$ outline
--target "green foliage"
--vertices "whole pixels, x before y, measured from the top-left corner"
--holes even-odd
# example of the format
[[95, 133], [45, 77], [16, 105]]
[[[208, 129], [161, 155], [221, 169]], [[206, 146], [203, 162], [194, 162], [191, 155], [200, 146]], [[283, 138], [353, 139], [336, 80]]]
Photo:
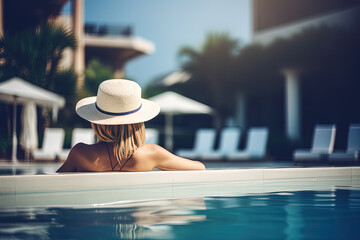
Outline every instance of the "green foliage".
[[2, 136], [0, 136], [0, 154], [5, 154], [11, 151], [10, 147], [11, 149], [12, 142], [11, 138], [6, 137]]
[[157, 87], [147, 86], [142, 92], [142, 97], [146, 99], [149, 98], [150, 98], [159, 94], [165, 91], [164, 90], [164, 89], [159, 88]]
[[66, 101], [74, 100], [75, 95], [76, 97], [75, 87], [77, 79], [77, 74], [71, 69], [67, 69], [69, 70], [61, 70], [56, 72], [53, 77], [54, 86], [54, 90], [55, 92], [60, 94], [68, 100]]
[[0, 68], [0, 72], [1, 82], [15, 76], [20, 77], [28, 81], [45, 88], [54, 91], [55, 89], [55, 80], [58, 79], [56, 76], [60, 62], [63, 56], [64, 50], [68, 48], [72, 49], [76, 49], [76, 40], [72, 32], [60, 25], [50, 23], [46, 24], [43, 24], [35, 28], [28, 29], [21, 32], [11, 33], [5, 33], [0, 40], [0, 56], [3, 60], [3, 63]]
[[[233, 97], [231, 94], [235, 92], [229, 90], [232, 88], [231, 84], [237, 76], [237, 73], [235, 65], [235, 60], [240, 48], [239, 41], [231, 38], [228, 34], [218, 34], [212, 33], [208, 35], [204, 44], [200, 50], [194, 49], [187, 46], [182, 48], [179, 53], [180, 57], [183, 59], [182, 66], [183, 69], [192, 74], [193, 78], [191, 84], [195, 85], [188, 88], [187, 95], [199, 100], [206, 102], [216, 108], [219, 114], [222, 119], [231, 114], [232, 108], [228, 103]], [[203, 99], [199, 99], [199, 91], [200, 89]]]
[[85, 86], [88, 93], [88, 94], [92, 95], [96, 95], [97, 94], [97, 90], [100, 83], [105, 80], [113, 78], [113, 73], [112, 69], [108, 66], [102, 63], [98, 60], [96, 59], [92, 59], [94, 60], [91, 60], [87, 67], [85, 71]]

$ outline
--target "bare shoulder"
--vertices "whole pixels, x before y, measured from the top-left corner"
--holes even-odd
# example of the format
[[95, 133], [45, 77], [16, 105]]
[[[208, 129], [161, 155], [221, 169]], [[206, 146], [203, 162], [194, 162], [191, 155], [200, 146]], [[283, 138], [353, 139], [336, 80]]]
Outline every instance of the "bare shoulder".
[[104, 146], [100, 143], [91, 144], [79, 143], [75, 145], [70, 152], [69, 156], [76, 157], [76, 161], [80, 162], [84, 162], [84, 161], [88, 162], [92, 162], [100, 156], [103, 152], [103, 150], [102, 152]]
[[90, 145], [80, 142], [81, 143], [78, 143], [72, 147], [71, 151], [75, 153], [84, 152], [85, 152], [91, 149], [94, 144]]
[[78, 171], [84, 163], [88, 157], [92, 155], [94, 153], [94, 149], [93, 149], [96, 144], [90, 145], [82, 143], [77, 143], [70, 151], [68, 156], [66, 160], [63, 165], [59, 168], [57, 172], [71, 172]]
[[79, 157], [84, 156], [84, 154], [87, 155], [92, 149], [91, 145], [90, 145], [83, 143], [77, 143], [70, 151], [69, 155], [67, 160], [71, 160], [73, 161], [79, 159]]

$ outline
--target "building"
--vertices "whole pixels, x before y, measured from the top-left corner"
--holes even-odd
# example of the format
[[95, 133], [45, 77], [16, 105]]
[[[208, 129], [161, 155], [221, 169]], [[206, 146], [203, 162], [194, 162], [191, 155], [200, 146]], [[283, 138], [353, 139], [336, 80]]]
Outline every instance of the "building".
[[[278, 38], [288, 38], [310, 27], [315, 27], [324, 25], [345, 28], [350, 27], [359, 23], [360, 9], [360, 0], [297, 0], [252, 0], [253, 10], [253, 34], [252, 39], [253, 43], [264, 45], [268, 45]], [[285, 110], [286, 134], [289, 139], [295, 141], [301, 139], [301, 122], [302, 116], [301, 96], [302, 94], [300, 86], [301, 76], [301, 71], [297, 65], [289, 68], [279, 69], [283, 74], [285, 81]]]

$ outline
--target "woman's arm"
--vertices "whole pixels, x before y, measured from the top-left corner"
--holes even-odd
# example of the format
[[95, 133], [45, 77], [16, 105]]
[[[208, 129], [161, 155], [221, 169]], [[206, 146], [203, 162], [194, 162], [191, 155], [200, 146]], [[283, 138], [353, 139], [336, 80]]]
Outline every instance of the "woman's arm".
[[204, 165], [200, 162], [187, 159], [177, 156], [157, 145], [151, 144], [147, 144], [149, 145], [144, 145], [147, 149], [147, 154], [150, 159], [154, 162], [155, 168], [161, 169], [162, 170], [204, 170], [206, 169]]

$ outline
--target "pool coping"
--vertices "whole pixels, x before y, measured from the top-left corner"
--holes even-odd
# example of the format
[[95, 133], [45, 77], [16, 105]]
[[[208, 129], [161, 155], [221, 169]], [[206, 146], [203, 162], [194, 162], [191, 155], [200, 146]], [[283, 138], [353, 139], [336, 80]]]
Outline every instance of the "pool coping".
[[86, 173], [65, 173], [37, 175], [12, 175], [0, 176], [0, 194], [23, 193], [31, 192], [66, 191], [93, 189], [115, 188], [119, 187], [182, 183], [199, 183], [222, 182], [255, 181], [261, 181], [281, 179], [295, 179], [308, 178], [331, 177], [338, 177], [351, 178], [355, 176], [360, 178], [360, 167], [315, 167], [311, 168], [267, 168], [245, 169], [232, 169], [220, 170], [220, 169], [200, 171], [161, 171], [139, 172], [124, 172], [120, 173], [116, 172]]
[[[310, 188], [315, 182], [320, 183], [330, 178], [333, 184], [347, 185], [354, 183], [360, 186], [360, 167], [315, 167], [311, 168], [271, 168], [237, 169], [194, 171], [166, 171], [134, 172], [70, 173], [35, 175], [14, 175], [0, 176], [0, 207], [38, 206], [71, 205], [75, 202], [79, 204], [100, 204], [117, 200], [125, 201], [184, 197], [239, 194], [245, 192], [263, 192], [284, 190], [293, 188], [300, 189]], [[282, 187], [277, 187], [272, 185], [274, 181], [282, 182]], [[112, 191], [113, 196], [106, 197], [105, 190]]]

